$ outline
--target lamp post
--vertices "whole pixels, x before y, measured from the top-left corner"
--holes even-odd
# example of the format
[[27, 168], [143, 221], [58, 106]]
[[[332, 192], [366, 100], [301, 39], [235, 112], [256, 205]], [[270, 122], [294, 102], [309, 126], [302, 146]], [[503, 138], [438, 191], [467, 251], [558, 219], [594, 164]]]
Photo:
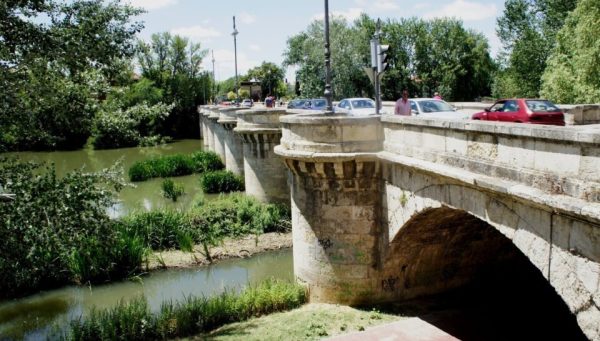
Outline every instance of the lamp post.
[[330, 49], [329, 28], [329, 11], [328, 0], [324, 0], [325, 9], [324, 20], [325, 46], [325, 59], [326, 75], [324, 96], [327, 102], [326, 110], [326, 114], [333, 114], [332, 97], [331, 74], [331, 65], [330, 61], [331, 53]]
[[214, 104], [216, 101], [215, 102], [216, 93], [215, 89], [216, 89], [215, 70], [215, 65], [214, 50], [211, 50], [212, 56], [212, 77], [213, 85], [211, 88], [211, 96]]
[[235, 85], [236, 103], [238, 102], [239, 98], [238, 80], [237, 65], [237, 45], [236, 38], [239, 32], [237, 31], [235, 21], [235, 16], [233, 16], [233, 26], [234, 32], [233, 30], [232, 35], [234, 38], [234, 52], [235, 72]]

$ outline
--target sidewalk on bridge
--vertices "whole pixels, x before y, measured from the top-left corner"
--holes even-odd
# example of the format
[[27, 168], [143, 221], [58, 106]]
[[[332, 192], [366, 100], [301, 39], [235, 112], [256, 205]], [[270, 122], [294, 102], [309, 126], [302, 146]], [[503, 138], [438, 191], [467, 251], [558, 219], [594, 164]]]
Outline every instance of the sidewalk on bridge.
[[458, 339], [427, 322], [419, 318], [415, 317], [388, 324], [378, 326], [359, 332], [339, 336], [327, 339], [330, 341], [368, 341], [372, 340], [385, 341], [453, 341]]

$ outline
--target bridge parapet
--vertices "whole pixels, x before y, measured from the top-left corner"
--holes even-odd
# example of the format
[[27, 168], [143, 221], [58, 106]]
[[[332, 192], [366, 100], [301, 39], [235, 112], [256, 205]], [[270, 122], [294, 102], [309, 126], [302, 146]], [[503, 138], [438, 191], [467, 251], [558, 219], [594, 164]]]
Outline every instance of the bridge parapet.
[[549, 194], [564, 195], [597, 204], [600, 200], [600, 129], [588, 128], [572, 128], [498, 123], [493, 122], [453, 121], [433, 120], [394, 116], [383, 116], [385, 138], [383, 155], [395, 154], [466, 170], [471, 172], [530, 186]]

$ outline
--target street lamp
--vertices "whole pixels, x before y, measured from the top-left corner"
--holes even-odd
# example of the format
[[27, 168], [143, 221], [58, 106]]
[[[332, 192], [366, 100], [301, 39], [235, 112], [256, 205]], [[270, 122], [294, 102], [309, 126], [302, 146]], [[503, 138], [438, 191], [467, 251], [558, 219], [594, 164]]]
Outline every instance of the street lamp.
[[234, 32], [233, 30], [232, 35], [234, 38], [234, 51], [235, 71], [235, 85], [236, 103], [238, 102], [239, 98], [238, 80], [237, 65], [237, 47], [236, 36], [237, 36], [239, 32], [236, 28], [235, 20], [235, 16], [233, 16], [233, 26]]
[[330, 61], [331, 53], [330, 49], [329, 28], [329, 11], [328, 0], [324, 0], [325, 10], [324, 24], [325, 42], [325, 58], [326, 74], [326, 78], [324, 96], [327, 102], [326, 110], [326, 114], [333, 114], [332, 97], [331, 74], [331, 65]]

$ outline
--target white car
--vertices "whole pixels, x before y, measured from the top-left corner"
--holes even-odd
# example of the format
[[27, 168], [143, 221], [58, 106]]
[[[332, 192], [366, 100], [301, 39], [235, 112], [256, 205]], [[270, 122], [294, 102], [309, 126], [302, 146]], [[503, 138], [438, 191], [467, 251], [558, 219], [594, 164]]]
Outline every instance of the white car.
[[369, 98], [348, 98], [346, 99], [342, 99], [334, 108], [334, 113], [343, 113], [347, 114], [351, 116], [362, 116], [375, 115], [376, 109], [375, 105], [375, 101]]
[[470, 115], [465, 113], [459, 112], [453, 107], [445, 101], [439, 99], [427, 98], [415, 98], [409, 100], [411, 108], [411, 115], [419, 117], [430, 118], [457, 119], [469, 119]]
[[241, 102], [241, 106], [244, 107], [252, 107], [253, 105], [253, 101], [250, 99], [245, 99]]

